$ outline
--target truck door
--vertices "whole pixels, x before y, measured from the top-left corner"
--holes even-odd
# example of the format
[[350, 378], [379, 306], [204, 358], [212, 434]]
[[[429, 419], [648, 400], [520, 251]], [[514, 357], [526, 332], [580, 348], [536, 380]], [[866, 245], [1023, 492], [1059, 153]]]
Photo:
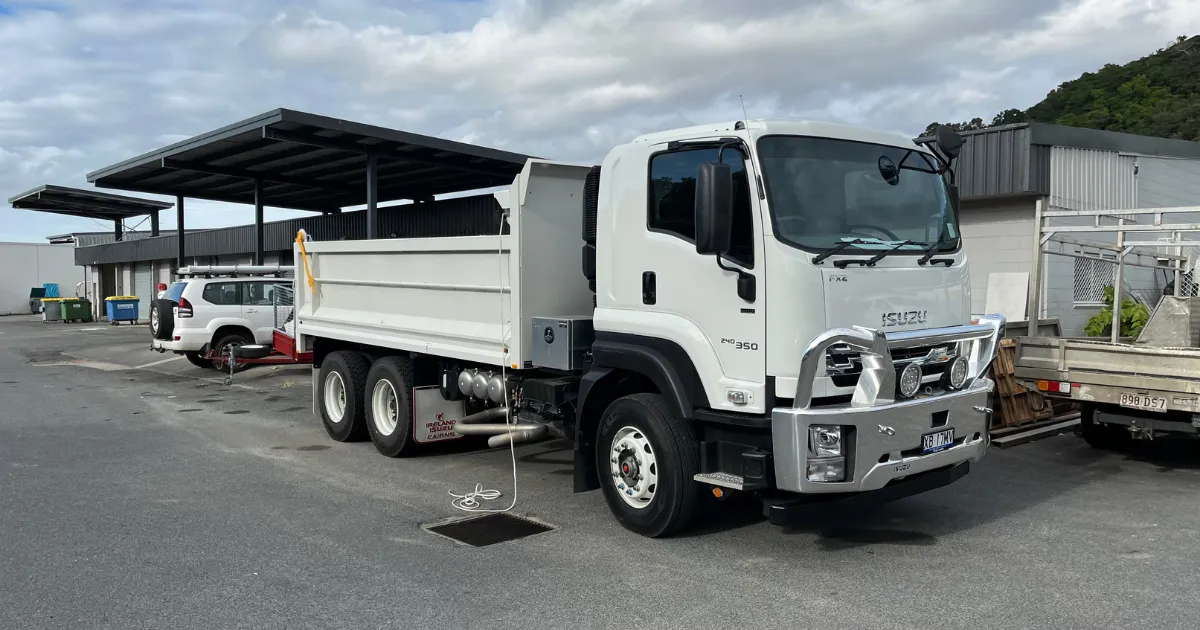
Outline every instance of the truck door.
[[[727, 147], [721, 152], [722, 160], [732, 167], [734, 183], [734, 221], [731, 253], [720, 261], [728, 270], [720, 268], [716, 256], [697, 254], [694, 243], [695, 229], [694, 209], [697, 171], [701, 163], [718, 161], [718, 145], [686, 145], [672, 150], [664, 143], [653, 148], [648, 163], [648, 188], [645, 205], [646, 229], [631, 243], [617, 245], [618, 256], [635, 263], [633, 268], [617, 263], [642, 284], [642, 298], [636, 309], [657, 315], [646, 319], [658, 322], [658, 335], [676, 342], [690, 357], [704, 386], [710, 408], [759, 413], [765, 410], [765, 282], [762, 235], [756, 194], [752, 194], [753, 173], [748, 178], [747, 163], [740, 149]], [[744, 274], [753, 278], [757, 294], [739, 298], [739, 276]]]

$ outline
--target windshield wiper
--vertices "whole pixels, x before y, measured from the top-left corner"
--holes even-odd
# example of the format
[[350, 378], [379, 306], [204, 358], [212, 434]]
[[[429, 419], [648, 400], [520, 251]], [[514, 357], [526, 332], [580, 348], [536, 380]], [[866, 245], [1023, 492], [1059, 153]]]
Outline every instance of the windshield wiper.
[[812, 258], [811, 262], [814, 264], [820, 264], [821, 262], [851, 246], [855, 245], [874, 244], [873, 242], [861, 239], [852, 239], [854, 240], [843, 241], [839, 242], [823, 252]]
[[[943, 244], [940, 240], [929, 245], [923, 251], [923, 255], [918, 261], [918, 265], [923, 266], [931, 262], [931, 260]], [[945, 263], [948, 268], [953, 263], [953, 259], [940, 259], [932, 261], [933, 264]]]
[[879, 253], [866, 260], [857, 260], [853, 259], [845, 260], [840, 260], [834, 263], [835, 266], [843, 269], [852, 264], [857, 264], [866, 267], [872, 267], [881, 260], [887, 256], [907, 246], [917, 246], [925, 244], [908, 240], [901, 242], [894, 244], [894, 246]]

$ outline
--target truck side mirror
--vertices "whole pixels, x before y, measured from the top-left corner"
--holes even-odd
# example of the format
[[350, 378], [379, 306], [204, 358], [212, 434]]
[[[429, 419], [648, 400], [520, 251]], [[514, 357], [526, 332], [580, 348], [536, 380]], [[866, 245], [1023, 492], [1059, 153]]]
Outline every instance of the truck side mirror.
[[963, 137], [947, 125], [939, 125], [935, 130], [934, 136], [936, 145], [945, 157], [951, 161], [958, 157], [964, 142]]
[[727, 163], [704, 163], [699, 166], [697, 174], [695, 204], [695, 239], [696, 251], [701, 255], [716, 254], [727, 254], [731, 247], [731, 239], [733, 212], [733, 191], [732, 170]]

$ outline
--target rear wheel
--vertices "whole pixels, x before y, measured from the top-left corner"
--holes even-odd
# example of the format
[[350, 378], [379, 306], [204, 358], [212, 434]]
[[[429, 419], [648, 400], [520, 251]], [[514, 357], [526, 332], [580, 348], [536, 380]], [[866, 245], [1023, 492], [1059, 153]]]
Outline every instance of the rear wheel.
[[600, 423], [597, 445], [598, 472], [606, 501], [617, 520], [627, 529], [649, 537], [664, 536], [679, 532], [690, 525], [701, 494], [700, 485], [693, 479], [700, 469], [697, 441], [693, 429], [686, 421], [673, 417], [662, 396], [655, 394], [636, 394], [617, 399], [605, 411]]
[[[229, 371], [228, 360], [234, 348], [253, 343], [253, 340], [247, 334], [240, 332], [235, 332], [223, 336], [216, 341], [213, 346], [215, 359], [213, 361], [213, 366], [220, 371], [228, 373]], [[244, 363], [238, 363], [234, 369], [234, 373], [239, 373], [252, 366]]]
[[394, 457], [410, 455], [418, 446], [413, 438], [412, 403], [411, 394], [414, 381], [414, 369], [411, 359], [399, 357], [385, 357], [375, 362], [367, 376], [366, 395], [366, 425], [371, 439], [378, 451], [385, 456]]
[[1080, 427], [1080, 433], [1086, 443], [1094, 448], [1106, 450], [1122, 451], [1127, 450], [1132, 446], [1133, 438], [1129, 431], [1122, 426], [1099, 423], [1094, 420], [1094, 408], [1085, 407], [1081, 410]]
[[324, 428], [332, 439], [340, 442], [361, 441], [366, 435], [364, 416], [364, 395], [369, 365], [367, 358], [357, 352], [339, 351], [329, 354], [323, 361], [319, 372], [316, 396]]
[[211, 360], [205, 358], [205, 353], [199, 352], [184, 352], [185, 356], [189, 363], [200, 368], [211, 369], [215, 368]]

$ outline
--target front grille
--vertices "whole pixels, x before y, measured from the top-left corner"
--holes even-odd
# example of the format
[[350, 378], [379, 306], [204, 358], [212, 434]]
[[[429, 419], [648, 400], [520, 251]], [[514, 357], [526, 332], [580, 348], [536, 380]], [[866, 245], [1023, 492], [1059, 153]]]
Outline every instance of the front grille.
[[[862, 370], [860, 352], [847, 346], [832, 346], [826, 354], [827, 373], [836, 387], [855, 387]], [[953, 356], [955, 349], [954, 343], [892, 350], [892, 362], [899, 370], [910, 362], [922, 359], [932, 351], [940, 349], [945, 351], [948, 356]], [[941, 362], [922, 365], [922, 376], [939, 375], [943, 373], [948, 362]]]

